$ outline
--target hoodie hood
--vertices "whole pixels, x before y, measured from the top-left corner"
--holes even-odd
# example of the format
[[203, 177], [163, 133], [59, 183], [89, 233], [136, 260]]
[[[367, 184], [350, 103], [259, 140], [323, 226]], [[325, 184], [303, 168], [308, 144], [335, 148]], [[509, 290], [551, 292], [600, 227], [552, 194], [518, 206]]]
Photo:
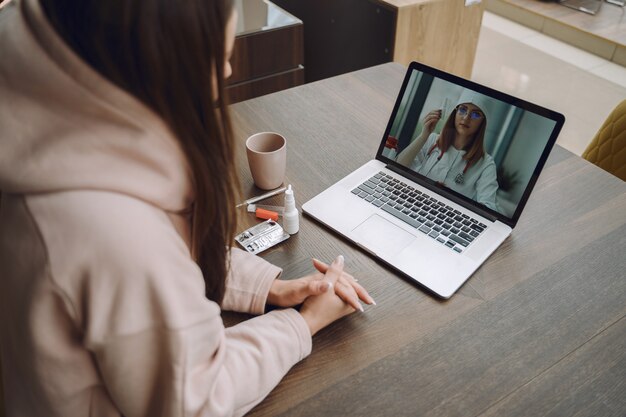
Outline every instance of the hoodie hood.
[[68, 47], [48, 22], [38, 0], [15, 0], [0, 12], [0, 190], [5, 193], [28, 194], [88, 189], [123, 193], [146, 201], [168, 211], [177, 212], [189, 208], [193, 198], [190, 169], [180, 145], [166, 124], [144, 104], [97, 73]]

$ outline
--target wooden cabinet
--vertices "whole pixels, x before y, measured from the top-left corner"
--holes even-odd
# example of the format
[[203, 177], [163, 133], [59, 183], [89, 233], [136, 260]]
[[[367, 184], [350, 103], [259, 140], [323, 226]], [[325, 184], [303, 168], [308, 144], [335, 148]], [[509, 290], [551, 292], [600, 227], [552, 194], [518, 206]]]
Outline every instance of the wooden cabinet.
[[299, 85], [304, 83], [304, 75], [303, 26], [302, 21], [281, 9], [269, 1], [257, 0], [239, 0], [235, 2], [239, 17], [237, 34], [231, 63], [233, 71], [232, 75], [228, 81], [228, 90], [232, 103], [241, 101]]
[[465, 78], [470, 78], [478, 42], [484, 9], [484, 3], [477, 3], [467, 6], [465, 0], [380, 0], [380, 2], [392, 7], [396, 14], [396, 27], [394, 43], [394, 54], [393, 61], [406, 65], [415, 60]]
[[302, 20], [305, 26], [304, 37], [306, 72], [306, 82], [311, 82], [387, 62], [392, 61], [395, 26], [395, 14], [391, 8], [383, 4], [366, 0], [272, 0], [278, 5]]
[[304, 42], [307, 73], [305, 78], [308, 82], [391, 61], [399, 62], [405, 65], [414, 60], [466, 78], [470, 78], [479, 35], [484, 7], [482, 3], [466, 6], [464, 0], [272, 0], [278, 5], [302, 20], [305, 26]]

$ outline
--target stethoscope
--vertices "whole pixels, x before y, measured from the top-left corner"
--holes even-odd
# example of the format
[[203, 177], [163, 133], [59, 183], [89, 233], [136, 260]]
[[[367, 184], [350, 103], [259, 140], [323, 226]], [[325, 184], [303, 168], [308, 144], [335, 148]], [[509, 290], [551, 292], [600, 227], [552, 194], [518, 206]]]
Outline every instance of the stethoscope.
[[[466, 161], [465, 167], [464, 168], [462, 172], [457, 174], [454, 179], [454, 182], [460, 185], [464, 184], [464, 176], [469, 168], [470, 166], [470, 161]], [[430, 149], [427, 154], [429, 158], [434, 149], [438, 147], [438, 146], [437, 142], [435, 142]], [[437, 157], [437, 161], [440, 161], [445, 151], [441, 152], [439, 156]]]

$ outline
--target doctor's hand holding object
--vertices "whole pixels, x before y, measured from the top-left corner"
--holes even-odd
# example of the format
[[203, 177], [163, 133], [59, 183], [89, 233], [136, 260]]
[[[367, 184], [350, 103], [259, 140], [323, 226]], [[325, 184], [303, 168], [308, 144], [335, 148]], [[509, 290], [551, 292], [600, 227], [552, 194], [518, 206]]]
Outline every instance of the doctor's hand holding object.
[[438, 109], [430, 112], [424, 117], [423, 122], [424, 127], [421, 133], [420, 137], [427, 138], [434, 130], [437, 124], [441, 118], [443, 114], [443, 109]]

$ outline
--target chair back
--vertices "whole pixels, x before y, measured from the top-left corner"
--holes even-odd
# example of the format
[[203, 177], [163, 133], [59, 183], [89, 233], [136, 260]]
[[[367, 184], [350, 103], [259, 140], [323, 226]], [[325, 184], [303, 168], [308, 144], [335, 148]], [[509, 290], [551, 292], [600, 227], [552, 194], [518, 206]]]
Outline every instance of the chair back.
[[2, 369], [1, 360], [0, 363], [0, 417], [5, 417], [6, 414], [5, 409], [4, 395], [3, 384]]
[[593, 163], [608, 172], [626, 181], [626, 100], [624, 100], [612, 111], [582, 155], [583, 158]]
[[[1, 358], [0, 356], [0, 417], [5, 417], [6, 414], [5, 409], [4, 393], [3, 384], [3, 376]], [[1, 210], [2, 202], [2, 194], [0, 191], [0, 208]]]

